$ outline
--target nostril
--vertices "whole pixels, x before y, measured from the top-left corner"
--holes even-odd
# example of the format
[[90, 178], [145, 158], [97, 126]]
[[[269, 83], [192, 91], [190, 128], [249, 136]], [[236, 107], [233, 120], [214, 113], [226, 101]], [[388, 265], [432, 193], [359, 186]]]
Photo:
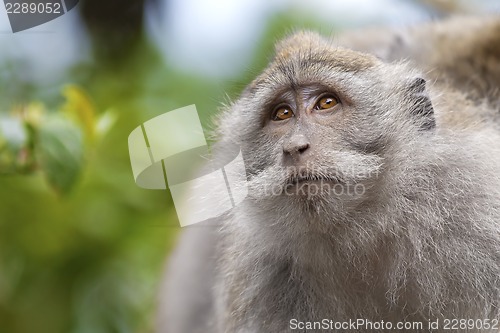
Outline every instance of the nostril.
[[283, 147], [283, 151], [285, 155], [300, 155], [304, 153], [310, 146], [310, 145], [307, 139], [304, 135], [296, 135], [286, 141]]
[[306, 151], [309, 147], [309, 144], [304, 144], [304, 145], [300, 147], [299, 146], [297, 150], [299, 154], [301, 154]]
[[285, 149], [283, 149], [283, 152], [288, 155], [293, 155], [297, 154], [298, 155], [302, 154], [309, 148], [309, 144], [306, 144], [302, 145], [293, 147], [289, 147]]

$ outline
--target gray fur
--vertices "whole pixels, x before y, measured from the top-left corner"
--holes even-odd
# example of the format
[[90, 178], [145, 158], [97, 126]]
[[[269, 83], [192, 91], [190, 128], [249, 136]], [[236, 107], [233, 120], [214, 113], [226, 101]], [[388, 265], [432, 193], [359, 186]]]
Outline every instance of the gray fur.
[[[189, 249], [200, 243], [186, 237], [173, 262], [193, 260], [204, 267], [216, 267], [215, 282], [198, 279], [203, 294], [214, 298], [206, 304], [213, 332], [290, 332], [289, 323], [292, 318], [304, 321], [366, 319], [374, 321], [422, 321], [426, 333], [428, 320], [440, 319], [442, 327], [443, 319], [500, 319], [500, 136], [498, 130], [480, 118], [475, 123], [459, 126], [446, 120], [455, 105], [448, 103], [450, 96], [464, 96], [451, 87], [422, 81], [424, 75], [405, 63], [384, 63], [371, 56], [340, 48], [314, 34], [300, 32], [278, 45], [274, 61], [219, 118], [219, 153], [223, 154], [225, 141], [241, 145], [248, 173], [249, 197], [222, 221], [222, 229], [214, 228], [215, 236], [205, 241], [212, 250], [218, 244], [216, 254], [188, 259]], [[313, 95], [318, 87], [341, 96], [341, 106], [328, 119], [300, 116], [306, 113], [305, 96]], [[361, 187], [363, 191], [354, 193], [337, 193], [328, 188], [323, 192], [303, 194], [285, 192], [300, 187], [289, 182], [305, 175], [309, 177], [319, 177], [327, 183]], [[284, 125], [275, 126], [269, 119], [274, 105], [282, 99], [290, 101], [298, 115]], [[175, 286], [177, 296], [166, 298], [167, 304], [180, 304], [177, 310], [196, 321], [190, 296], [181, 294], [192, 289], [178, 282]], [[304, 135], [311, 147], [302, 155], [287, 160], [284, 150]], [[478, 114], [495, 114], [491, 101], [473, 100], [466, 107], [477, 109]], [[166, 324], [171, 333], [195, 332], [206, 321], [195, 328], [174, 331], [174, 324]], [[304, 188], [310, 191], [315, 182], [308, 177]]]

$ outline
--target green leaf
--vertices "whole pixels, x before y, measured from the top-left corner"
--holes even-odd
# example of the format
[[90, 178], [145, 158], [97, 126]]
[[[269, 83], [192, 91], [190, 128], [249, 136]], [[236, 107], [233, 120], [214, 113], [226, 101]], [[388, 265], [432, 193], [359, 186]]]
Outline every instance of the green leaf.
[[96, 110], [90, 98], [83, 89], [75, 85], [70, 85], [65, 86], [62, 92], [66, 99], [66, 103], [63, 107], [63, 110], [69, 115], [75, 119], [77, 124], [82, 127], [87, 138], [87, 139], [91, 140], [94, 138], [96, 122]]
[[96, 125], [95, 128], [96, 136], [100, 138], [104, 136], [113, 126], [116, 122], [118, 117], [118, 115], [116, 111], [112, 109], [108, 109], [100, 115], [97, 119]]
[[38, 139], [36, 147], [39, 158], [40, 167], [45, 174], [50, 185], [57, 191], [63, 193], [69, 192], [78, 178], [84, 161], [84, 148], [83, 137], [80, 129], [72, 122], [64, 118], [53, 116], [45, 120], [40, 127]]

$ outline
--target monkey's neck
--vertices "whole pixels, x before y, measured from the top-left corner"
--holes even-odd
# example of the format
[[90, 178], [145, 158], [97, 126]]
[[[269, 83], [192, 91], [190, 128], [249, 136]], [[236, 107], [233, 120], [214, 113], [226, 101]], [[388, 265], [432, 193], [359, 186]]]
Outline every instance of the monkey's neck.
[[[376, 318], [376, 310], [385, 304], [384, 288], [376, 276], [383, 270], [379, 265], [381, 252], [377, 252], [377, 247], [385, 245], [381, 243], [374, 246], [365, 244], [355, 249], [350, 245], [336, 241], [324, 234], [312, 232], [302, 235], [302, 240], [287, 241], [280, 237], [276, 237], [274, 244], [265, 236], [258, 240], [241, 237], [233, 239], [235, 246], [226, 253], [228, 263], [226, 276], [227, 312], [232, 314], [231, 322], [235, 327], [244, 323], [260, 332], [283, 332], [283, 327], [268, 327], [266, 323], [284, 325], [284, 321], [294, 318], [310, 319], [333, 318], [339, 319], [360, 318]], [[365, 313], [358, 312], [360, 302], [364, 304]], [[248, 318], [247, 314], [252, 314], [252, 318]]]

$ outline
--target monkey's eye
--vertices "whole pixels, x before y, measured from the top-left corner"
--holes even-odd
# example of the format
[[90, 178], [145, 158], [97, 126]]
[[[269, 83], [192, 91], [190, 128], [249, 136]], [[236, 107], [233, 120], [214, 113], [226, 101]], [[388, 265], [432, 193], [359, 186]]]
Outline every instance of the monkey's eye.
[[275, 110], [272, 116], [272, 120], [275, 121], [279, 121], [288, 119], [294, 116], [294, 114], [289, 107], [285, 106], [281, 106]]
[[335, 96], [331, 95], [327, 95], [325, 96], [324, 96], [320, 99], [318, 101], [314, 107], [315, 110], [326, 110], [331, 108], [335, 106], [340, 102], [338, 100]]

